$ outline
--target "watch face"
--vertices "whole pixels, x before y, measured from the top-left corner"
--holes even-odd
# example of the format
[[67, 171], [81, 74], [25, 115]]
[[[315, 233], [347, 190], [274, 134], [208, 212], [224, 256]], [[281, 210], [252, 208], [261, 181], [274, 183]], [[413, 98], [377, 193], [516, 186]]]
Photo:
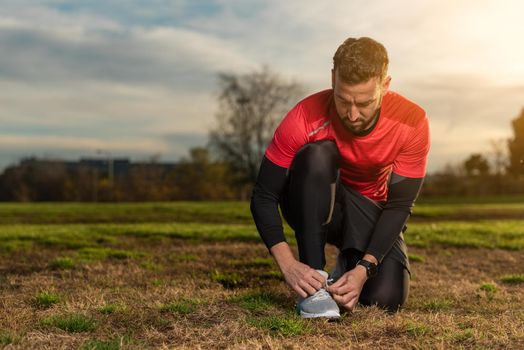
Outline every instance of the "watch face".
[[372, 277], [376, 275], [377, 271], [377, 265], [373, 263], [366, 260], [359, 260], [357, 264], [357, 265], [361, 265], [365, 267], [366, 268], [367, 276], [368, 277]]
[[376, 275], [377, 271], [377, 266], [375, 264], [371, 263], [368, 268], [368, 277], [372, 277]]

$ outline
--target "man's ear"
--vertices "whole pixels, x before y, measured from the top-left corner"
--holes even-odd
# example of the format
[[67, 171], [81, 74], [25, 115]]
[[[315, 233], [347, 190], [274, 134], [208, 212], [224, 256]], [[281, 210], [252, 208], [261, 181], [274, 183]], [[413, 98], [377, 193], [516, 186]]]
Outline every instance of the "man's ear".
[[336, 80], [336, 74], [334, 69], [331, 70], [332, 89], [334, 89]]
[[390, 86], [391, 80], [392, 79], [391, 76], [386, 76], [384, 79], [383, 84], [382, 82], [382, 87], [383, 91], [387, 91], [388, 90]]

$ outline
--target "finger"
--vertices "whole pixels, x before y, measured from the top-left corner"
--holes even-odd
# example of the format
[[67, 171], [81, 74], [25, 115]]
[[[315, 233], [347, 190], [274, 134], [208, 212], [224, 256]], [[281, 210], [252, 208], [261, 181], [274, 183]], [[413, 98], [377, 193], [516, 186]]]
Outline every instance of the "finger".
[[326, 281], [325, 277], [321, 275], [318, 271], [314, 270], [311, 271], [313, 271], [312, 276], [312, 278], [319, 282], [321, 285], [321, 286], [325, 284], [326, 282]]
[[340, 305], [345, 309], [349, 311], [352, 311], [354, 308], [354, 304], [352, 299], [351, 301], [345, 304], [341, 303], [338, 305]]
[[337, 288], [341, 286], [347, 282], [347, 278], [346, 278], [343, 276], [340, 278], [334, 283], [329, 287], [333, 288]]
[[348, 303], [349, 304], [341, 304], [343, 308], [349, 311], [351, 311], [355, 308], [354, 307], [352, 304]]
[[336, 294], [343, 295], [353, 291], [354, 290], [354, 286], [353, 285], [349, 283], [346, 283], [339, 286], [335, 287], [332, 286], [328, 288], [329, 291]]
[[345, 308], [349, 310], [353, 310], [358, 302], [358, 297], [356, 297], [351, 300], [345, 305], [344, 306]]
[[307, 281], [315, 290], [318, 290], [324, 286], [324, 284], [313, 278], [308, 278]]
[[333, 294], [332, 296], [334, 300], [338, 303], [342, 305], [346, 304], [349, 300], [345, 295], [339, 295]]
[[314, 295], [317, 290], [312, 286], [308, 283], [307, 282], [307, 281], [302, 280], [298, 283], [301, 289], [302, 288], [306, 293], [307, 291], [308, 295]]
[[343, 301], [343, 296], [341, 295], [333, 294], [332, 296], [335, 301], [339, 304], [344, 304]]
[[358, 296], [358, 293], [354, 293], [353, 291], [353, 293], [349, 293], [341, 295], [338, 295], [334, 294], [333, 297], [336, 302], [342, 305], [346, 305]]
[[300, 286], [296, 285], [293, 288], [297, 294], [298, 293], [302, 298], [307, 298], [308, 296], [307, 292], [304, 291]]

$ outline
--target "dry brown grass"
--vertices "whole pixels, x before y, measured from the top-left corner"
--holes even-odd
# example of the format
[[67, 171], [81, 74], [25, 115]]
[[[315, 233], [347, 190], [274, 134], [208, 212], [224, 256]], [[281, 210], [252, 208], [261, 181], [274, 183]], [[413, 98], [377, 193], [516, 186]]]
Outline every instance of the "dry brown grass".
[[[119, 236], [114, 248], [139, 250], [146, 255], [119, 259], [108, 258], [80, 263], [69, 269], [50, 268], [51, 261], [72, 252], [51, 247], [40, 247], [35, 250], [14, 252], [0, 256], [0, 337], [7, 349], [62, 349], [87, 348], [111, 349], [174, 348], [201, 349], [220, 348], [253, 349], [351, 348], [358, 349], [438, 349], [461, 348], [514, 349], [524, 348], [524, 284], [502, 284], [500, 275], [523, 273], [524, 251], [516, 251], [436, 247], [429, 249], [413, 249], [409, 252], [425, 257], [425, 262], [412, 263], [413, 277], [409, 300], [403, 311], [394, 315], [388, 315], [377, 309], [360, 307], [337, 322], [298, 319], [293, 313], [295, 297], [280, 278], [275, 264], [267, 262], [268, 253], [262, 244], [227, 242], [197, 244], [179, 239], [150, 240]], [[81, 314], [96, 320], [96, 330], [75, 333], [44, 325], [42, 321], [48, 317]], [[48, 308], [34, 307], [34, 296], [44, 291], [60, 295], [60, 301]], [[214, 277], [217, 273], [226, 275], [235, 273], [241, 282], [227, 289]], [[261, 305], [248, 306], [242, 299], [263, 292], [266, 296]], [[497, 289], [493, 292], [480, 289], [481, 284], [490, 283]], [[333, 263], [336, 253], [332, 247], [328, 253], [328, 265]], [[171, 311], [162, 310], [163, 306], [170, 304]], [[109, 312], [100, 312], [101, 308], [109, 306]]]

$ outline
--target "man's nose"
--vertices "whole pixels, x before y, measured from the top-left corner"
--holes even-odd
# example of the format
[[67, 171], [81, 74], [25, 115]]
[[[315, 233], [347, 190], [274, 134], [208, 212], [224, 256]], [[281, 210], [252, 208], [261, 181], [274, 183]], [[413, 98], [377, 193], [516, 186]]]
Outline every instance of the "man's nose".
[[348, 110], [348, 119], [352, 122], [357, 121], [360, 115], [359, 109], [354, 105], [352, 105]]

